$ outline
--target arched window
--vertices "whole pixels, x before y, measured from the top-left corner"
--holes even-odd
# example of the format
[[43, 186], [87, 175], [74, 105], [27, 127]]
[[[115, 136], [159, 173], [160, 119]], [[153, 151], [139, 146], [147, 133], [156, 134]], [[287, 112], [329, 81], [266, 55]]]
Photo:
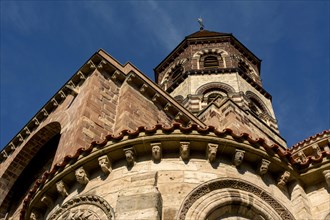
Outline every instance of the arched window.
[[172, 72], [171, 76], [172, 80], [174, 80], [179, 76], [180, 76], [183, 71], [183, 69], [182, 65], [178, 65], [180, 66], [175, 67], [173, 71]]
[[207, 56], [206, 58], [205, 56], [204, 63], [204, 68], [212, 68], [217, 67], [219, 66], [219, 62], [217, 57], [215, 56]]

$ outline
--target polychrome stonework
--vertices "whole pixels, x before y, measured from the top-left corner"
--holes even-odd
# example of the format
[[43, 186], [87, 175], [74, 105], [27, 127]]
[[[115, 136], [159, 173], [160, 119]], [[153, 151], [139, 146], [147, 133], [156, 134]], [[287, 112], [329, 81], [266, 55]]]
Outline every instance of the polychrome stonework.
[[98, 220], [156, 219], [253, 219], [257, 220], [272, 219], [330, 219], [330, 130], [324, 131], [306, 139], [289, 148], [279, 132], [270, 94], [262, 86], [260, 75], [260, 60], [231, 34], [214, 32], [201, 29], [185, 38], [155, 69], [156, 84], [130, 63], [122, 65], [103, 50], [97, 51], [21, 130], [0, 153], [0, 219], [24, 219], [31, 220], [44, 219]]

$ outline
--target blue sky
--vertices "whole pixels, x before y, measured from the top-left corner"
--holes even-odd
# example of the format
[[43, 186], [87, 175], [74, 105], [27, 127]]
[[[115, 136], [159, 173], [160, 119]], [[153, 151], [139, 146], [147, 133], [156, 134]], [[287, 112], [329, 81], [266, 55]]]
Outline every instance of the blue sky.
[[77, 70], [93, 53], [102, 48], [122, 63], [130, 61], [144, 73], [153, 79], [153, 69], [183, 38], [199, 29], [197, 18], [202, 16], [207, 30], [231, 33], [262, 60], [261, 73], [264, 88], [273, 96], [273, 105], [278, 122], [281, 134], [290, 146], [330, 127], [329, 117], [330, 101], [329, 63], [330, 59], [329, 32], [329, 1], [1, 1], [1, 51], [0, 138], [0, 148], [4, 147], [11, 139]]

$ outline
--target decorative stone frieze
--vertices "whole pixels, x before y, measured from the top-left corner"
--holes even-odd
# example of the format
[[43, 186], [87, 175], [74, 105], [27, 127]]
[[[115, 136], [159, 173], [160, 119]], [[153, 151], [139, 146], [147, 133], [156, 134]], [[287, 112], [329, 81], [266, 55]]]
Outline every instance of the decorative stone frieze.
[[233, 160], [233, 164], [237, 167], [243, 162], [245, 151], [237, 149], [236, 148], [235, 154]]
[[190, 146], [189, 148], [190, 142], [180, 142], [180, 158], [185, 161], [186, 160], [188, 160], [190, 156]]
[[278, 184], [277, 182], [278, 187], [282, 188], [286, 188], [285, 187], [290, 177], [290, 172], [286, 171], [282, 172], [284, 173], [279, 177]]
[[88, 176], [87, 178], [87, 174], [83, 167], [78, 168], [75, 172], [75, 174], [77, 182], [78, 182], [83, 185], [86, 185], [89, 181]]
[[68, 195], [67, 188], [65, 184], [61, 179], [60, 181], [56, 183], [56, 188], [59, 193], [60, 193], [63, 198], [67, 197]]
[[98, 158], [99, 165], [103, 173], [105, 173], [107, 175], [111, 173], [112, 169], [112, 164], [110, 160], [107, 155], [104, 155]]
[[160, 161], [162, 157], [162, 152], [161, 143], [151, 143], [150, 146], [151, 144], [152, 152], [152, 158], [154, 162], [160, 162]]
[[328, 186], [329, 188], [330, 186], [330, 170], [324, 170], [323, 173], [325, 179]]
[[270, 163], [271, 162], [265, 159], [262, 159], [259, 166], [258, 171], [259, 175], [261, 175], [261, 176], [266, 174], [268, 171], [269, 165]]
[[216, 158], [217, 151], [218, 147], [218, 146], [219, 145], [210, 143], [207, 145], [207, 149], [206, 153], [207, 159], [210, 163], [214, 162], [214, 161]]
[[134, 166], [135, 162], [135, 155], [134, 150], [131, 146], [131, 148], [128, 148], [124, 149], [124, 153], [126, 158], [127, 164], [127, 166], [132, 167], [130, 166]]

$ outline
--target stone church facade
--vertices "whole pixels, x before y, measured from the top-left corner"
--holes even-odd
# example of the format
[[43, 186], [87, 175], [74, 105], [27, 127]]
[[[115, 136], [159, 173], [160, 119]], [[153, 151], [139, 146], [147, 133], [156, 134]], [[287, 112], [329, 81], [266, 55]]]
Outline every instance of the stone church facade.
[[263, 88], [260, 76], [260, 60], [231, 34], [208, 31], [202, 29], [185, 38], [154, 70], [156, 83], [152, 81], [130, 63], [121, 64], [103, 50], [97, 51], [63, 86], [19, 132], [2, 151], [0, 157], [0, 219], [54, 219], [58, 220], [71, 219], [98, 220], [113, 219], [188, 219], [253, 219], [257, 220], [274, 219], [330, 219], [330, 130], [324, 131], [306, 139], [289, 148], [279, 132], [270, 94]]

